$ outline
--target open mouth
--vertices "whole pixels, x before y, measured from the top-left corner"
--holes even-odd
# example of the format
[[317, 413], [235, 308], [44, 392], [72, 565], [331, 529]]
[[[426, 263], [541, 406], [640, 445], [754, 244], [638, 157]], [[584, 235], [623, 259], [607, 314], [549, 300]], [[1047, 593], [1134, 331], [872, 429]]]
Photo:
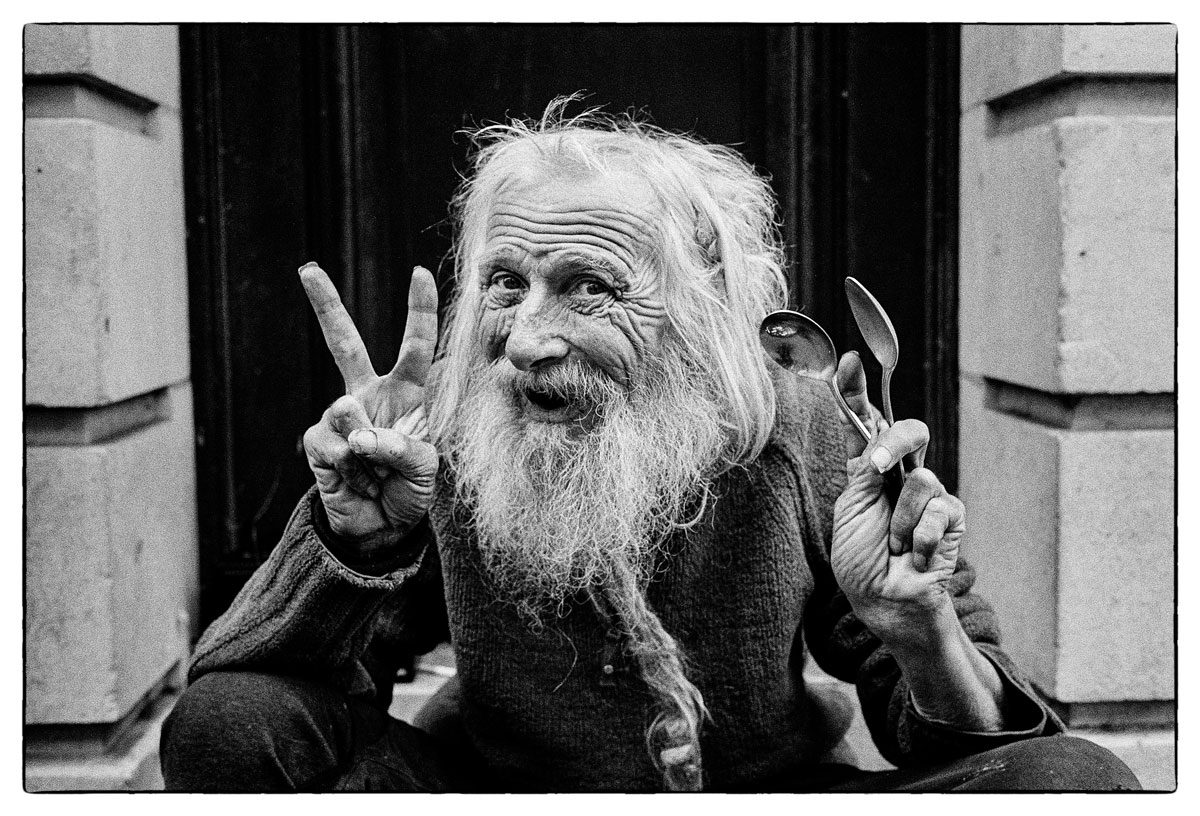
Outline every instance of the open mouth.
[[556, 412], [567, 408], [570, 404], [567, 399], [557, 393], [539, 390], [531, 387], [524, 390], [525, 396], [530, 403], [541, 410], [549, 412]]

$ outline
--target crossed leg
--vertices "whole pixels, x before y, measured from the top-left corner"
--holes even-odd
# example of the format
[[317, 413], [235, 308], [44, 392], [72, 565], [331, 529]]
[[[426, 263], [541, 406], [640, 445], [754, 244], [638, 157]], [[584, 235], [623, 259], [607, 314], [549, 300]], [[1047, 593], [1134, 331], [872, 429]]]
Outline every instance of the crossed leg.
[[255, 672], [215, 672], [204, 675], [188, 687], [163, 726], [160, 757], [167, 791], [249, 791], [346, 790], [439, 791], [470, 789], [477, 778], [465, 757], [453, 755], [446, 746], [427, 733], [395, 719], [368, 702], [348, 698], [336, 690], [305, 679]]

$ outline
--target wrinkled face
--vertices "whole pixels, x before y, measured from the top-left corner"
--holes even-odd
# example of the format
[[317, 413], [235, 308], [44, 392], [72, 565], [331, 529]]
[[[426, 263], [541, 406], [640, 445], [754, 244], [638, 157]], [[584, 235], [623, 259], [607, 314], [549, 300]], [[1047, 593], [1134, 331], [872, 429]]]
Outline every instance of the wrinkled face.
[[[482, 298], [478, 336], [490, 360], [504, 356], [520, 371], [535, 372], [575, 361], [597, 370], [625, 388], [634, 382], [643, 360], [659, 351], [666, 318], [658, 277], [647, 262], [655, 233], [652, 226], [661, 211], [649, 186], [632, 174], [616, 174], [604, 178], [515, 180], [503, 185], [488, 220], [485, 249], [476, 270]], [[526, 420], [552, 423], [578, 420], [582, 409], [554, 391], [526, 387], [519, 398]]]

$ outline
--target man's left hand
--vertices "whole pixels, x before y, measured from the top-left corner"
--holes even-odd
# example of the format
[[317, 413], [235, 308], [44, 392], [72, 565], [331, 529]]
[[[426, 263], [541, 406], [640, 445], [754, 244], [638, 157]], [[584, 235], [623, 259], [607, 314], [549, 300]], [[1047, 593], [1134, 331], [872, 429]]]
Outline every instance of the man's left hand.
[[910, 471], [894, 509], [885, 494], [883, 474], [906, 456], [922, 465], [929, 438], [928, 426], [919, 421], [906, 418], [889, 427], [866, 400], [866, 378], [857, 354], [846, 354], [839, 365], [838, 380], [850, 406], [877, 433], [868, 445], [856, 433], [849, 435], [848, 485], [835, 504], [831, 564], [836, 579], [860, 618], [884, 643], [918, 640], [927, 635], [922, 624], [932, 622], [950, 601], [945, 586], [956, 565], [966, 517], [962, 502], [948, 493], [933, 472], [921, 466]]

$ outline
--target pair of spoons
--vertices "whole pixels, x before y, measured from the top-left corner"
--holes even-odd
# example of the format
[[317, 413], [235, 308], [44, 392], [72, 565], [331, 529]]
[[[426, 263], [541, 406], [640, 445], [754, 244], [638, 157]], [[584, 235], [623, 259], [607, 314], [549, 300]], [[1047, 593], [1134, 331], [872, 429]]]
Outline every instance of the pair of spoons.
[[[874, 435], [846, 402], [836, 382], [838, 358], [834, 343], [822, 327], [812, 318], [792, 310], [780, 310], [767, 315], [760, 325], [759, 335], [762, 346], [779, 365], [795, 374], [824, 381], [830, 389], [841, 411], [867, 443]], [[852, 276], [845, 279], [846, 295], [856, 322], [869, 349], [880, 363], [882, 370], [882, 383], [881, 387], [883, 416], [889, 425], [894, 424], [890, 392], [890, 380], [898, 361], [899, 351], [898, 339], [893, 326], [884, 309], [869, 291]], [[905, 464], [901, 460], [885, 476], [886, 491], [894, 505], [905, 478]]]

